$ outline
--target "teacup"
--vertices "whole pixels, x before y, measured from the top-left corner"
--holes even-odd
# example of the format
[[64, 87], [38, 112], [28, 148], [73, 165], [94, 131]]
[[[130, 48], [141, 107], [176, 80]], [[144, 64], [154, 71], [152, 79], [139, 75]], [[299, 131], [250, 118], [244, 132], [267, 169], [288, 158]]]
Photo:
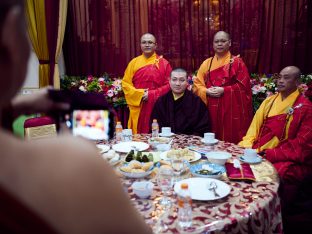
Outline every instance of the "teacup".
[[215, 139], [215, 133], [209, 132], [205, 133], [204, 134], [204, 142], [208, 142], [206, 143], [213, 142]]
[[256, 150], [248, 148], [246, 149], [244, 149], [244, 158], [247, 160], [251, 160], [251, 161], [256, 159], [258, 155], [257, 154]]
[[126, 129], [122, 130], [122, 133], [123, 141], [132, 141], [132, 129]]
[[162, 127], [161, 129], [162, 135], [167, 135], [165, 136], [171, 135], [171, 127]]

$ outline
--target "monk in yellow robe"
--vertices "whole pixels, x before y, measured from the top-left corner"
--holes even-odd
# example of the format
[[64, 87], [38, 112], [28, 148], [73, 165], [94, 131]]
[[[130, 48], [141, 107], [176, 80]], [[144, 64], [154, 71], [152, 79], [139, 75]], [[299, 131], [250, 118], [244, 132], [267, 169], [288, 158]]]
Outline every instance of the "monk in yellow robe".
[[157, 45], [155, 36], [147, 32], [141, 38], [141, 49], [143, 53], [139, 56], [132, 59], [126, 68], [122, 82], [122, 86], [130, 112], [128, 123], [128, 128], [131, 128], [134, 134], [139, 133], [150, 133], [150, 118], [152, 110], [157, 99], [170, 90], [169, 81], [170, 74], [172, 69], [168, 61], [161, 56], [158, 56], [155, 52]]

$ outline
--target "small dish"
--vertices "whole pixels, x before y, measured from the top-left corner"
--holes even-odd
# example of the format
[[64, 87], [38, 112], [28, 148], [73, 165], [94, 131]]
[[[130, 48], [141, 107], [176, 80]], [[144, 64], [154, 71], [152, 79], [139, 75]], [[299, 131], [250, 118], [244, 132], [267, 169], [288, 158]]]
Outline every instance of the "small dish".
[[208, 142], [204, 140], [204, 137], [203, 139], [202, 137], [201, 142], [207, 145], [213, 145], [218, 143], [220, 141], [217, 139], [215, 139], [211, 141], [208, 141]]
[[137, 181], [133, 183], [131, 187], [132, 187], [134, 194], [143, 199], [147, 198], [151, 195], [153, 191], [154, 185], [152, 182], [148, 181]]
[[[202, 163], [190, 165], [190, 170], [193, 176], [197, 177], [210, 178], [217, 178], [221, 177], [222, 174], [225, 173], [225, 167], [220, 165], [206, 162]], [[205, 175], [198, 172], [200, 171], [200, 170], [210, 170], [212, 171]]]
[[159, 133], [159, 136], [164, 137], [170, 137], [174, 135], [175, 135], [175, 134], [171, 132], [172, 133], [167, 134], [163, 133]]
[[240, 156], [239, 159], [240, 161], [251, 164], [257, 164], [262, 162], [262, 158], [259, 156], [258, 156], [251, 160], [247, 160], [243, 157], [245, 156]]
[[162, 151], [160, 152], [169, 151], [171, 148], [171, 144], [158, 144], [156, 147], [157, 151]]
[[232, 157], [232, 154], [229, 153], [224, 151], [213, 151], [206, 153], [206, 156], [209, 162], [221, 165], [224, 165], [227, 160]]
[[100, 151], [100, 153], [104, 153], [108, 151], [110, 148], [110, 146], [109, 145], [97, 144], [96, 146]]
[[148, 140], [148, 144], [152, 146], [152, 148], [156, 149], [157, 147], [157, 145], [162, 144], [167, 144], [171, 141], [173, 140], [167, 137], [155, 137], [153, 138], [149, 138]]

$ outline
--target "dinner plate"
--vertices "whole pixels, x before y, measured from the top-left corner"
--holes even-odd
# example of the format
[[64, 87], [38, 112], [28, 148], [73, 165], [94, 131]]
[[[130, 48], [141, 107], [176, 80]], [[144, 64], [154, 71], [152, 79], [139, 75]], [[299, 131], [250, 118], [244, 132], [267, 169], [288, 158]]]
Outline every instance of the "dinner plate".
[[175, 133], [165, 134], [163, 133], [159, 133], [159, 136], [164, 137], [170, 137], [176, 134], [173, 134]]
[[129, 141], [127, 142], [123, 142], [113, 145], [112, 148], [113, 149], [118, 152], [124, 153], [128, 153], [129, 152], [133, 149], [137, 150], [138, 151], [143, 151], [149, 148], [149, 145], [143, 142]]
[[256, 158], [252, 160], [248, 160], [243, 157], [245, 156], [240, 156], [239, 159], [240, 160], [243, 162], [249, 163], [250, 164], [254, 164], [261, 163], [262, 159], [262, 158], [258, 156], [256, 157], [254, 157]]
[[[219, 180], [211, 178], [191, 178], [183, 180], [182, 180], [176, 183], [174, 187], [174, 191], [179, 195], [181, 192], [181, 184], [183, 183], [187, 183], [191, 194], [191, 198], [194, 200], [208, 201], [220, 199], [225, 197], [230, 193], [231, 189], [231, 187], [227, 184]], [[215, 182], [217, 186], [216, 190], [215, 191], [221, 196], [217, 197], [216, 197], [212, 191], [208, 189], [210, 185], [211, 182]]]
[[[222, 175], [225, 171], [225, 167], [220, 165], [207, 162], [202, 162], [204, 163], [201, 163], [190, 165], [190, 170], [193, 176], [197, 177], [210, 178], [218, 178], [222, 176]], [[201, 170], [203, 169], [212, 170], [206, 175], [204, 175], [197, 172]]]
[[110, 146], [108, 145], [99, 144], [95, 145], [98, 146], [96, 147], [100, 149], [100, 153], [104, 153], [108, 151], [110, 148]]
[[213, 145], [218, 143], [220, 141], [217, 139], [215, 139], [211, 141], [207, 142], [203, 139], [205, 138], [203, 138], [202, 137], [201, 142], [207, 145]]
[[[190, 151], [194, 153], [194, 159], [187, 162], [191, 162], [189, 163], [197, 161], [201, 159], [201, 154], [197, 153], [198, 152]], [[162, 152], [160, 155], [160, 158], [164, 160], [171, 160], [171, 158], [169, 158], [168, 159], [167, 154], [169, 151], [164, 151], [166, 152]]]

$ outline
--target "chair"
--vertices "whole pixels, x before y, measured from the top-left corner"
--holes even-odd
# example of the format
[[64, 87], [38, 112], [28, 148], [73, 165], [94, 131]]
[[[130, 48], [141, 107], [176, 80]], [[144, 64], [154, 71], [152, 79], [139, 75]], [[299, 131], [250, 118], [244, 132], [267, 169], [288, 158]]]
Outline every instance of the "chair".
[[30, 140], [38, 139], [41, 138], [53, 137], [57, 135], [56, 126], [55, 122], [52, 118], [47, 116], [42, 116], [44, 117], [36, 117], [25, 120], [24, 125], [24, 129], [25, 139]]

